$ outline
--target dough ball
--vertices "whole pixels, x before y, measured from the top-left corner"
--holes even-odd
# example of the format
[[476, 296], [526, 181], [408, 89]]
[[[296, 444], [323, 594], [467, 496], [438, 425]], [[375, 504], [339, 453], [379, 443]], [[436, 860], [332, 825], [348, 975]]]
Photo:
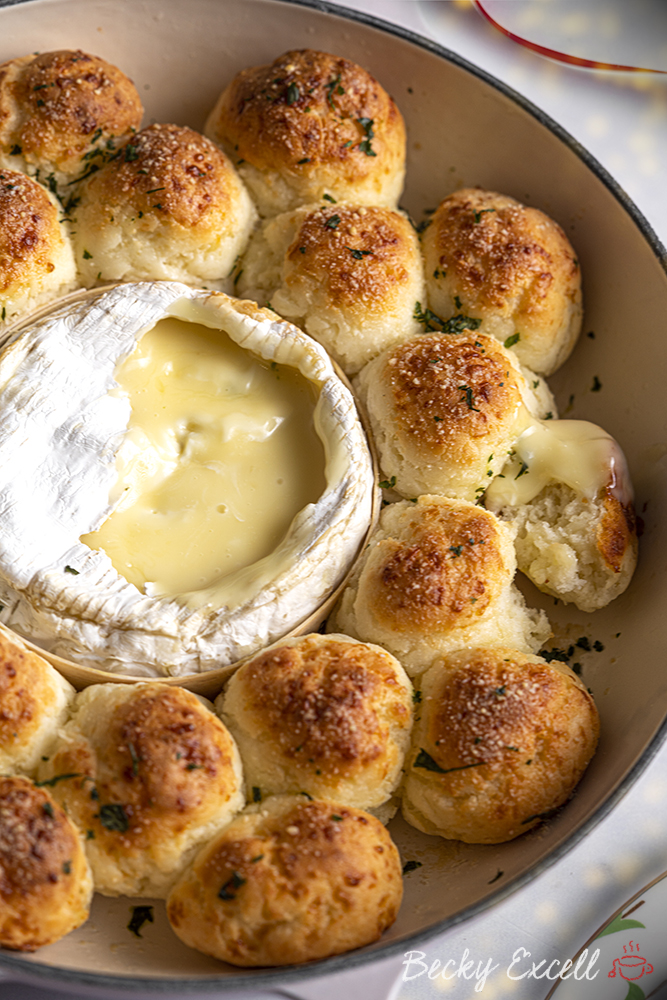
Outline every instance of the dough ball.
[[303, 797], [279, 796], [249, 808], [202, 850], [170, 894], [166, 909], [174, 932], [189, 946], [238, 966], [288, 965], [328, 957], [376, 941], [396, 918], [402, 895], [402, 878], [399, 854], [384, 826], [374, 817], [359, 810], [325, 801], [307, 801]]
[[97, 891], [104, 894], [164, 897], [201, 843], [242, 808], [244, 800], [240, 759], [232, 738], [217, 717], [191, 692], [153, 682], [134, 685], [106, 684], [91, 686], [77, 696], [74, 712], [48, 762], [40, 768], [40, 778], [54, 782], [53, 793], [83, 833]]
[[39, 184], [24, 174], [12, 170], [0, 169], [0, 326], [73, 289], [76, 281], [76, 269], [69, 235], [56, 199]]
[[388, 802], [400, 780], [412, 722], [412, 686], [399, 662], [383, 649], [340, 635], [325, 636], [314, 634], [289, 640], [259, 654], [238, 669], [215, 705], [239, 745], [249, 794], [256, 796], [301, 792], [364, 809], [377, 808]]
[[268, 301], [280, 315], [292, 321], [321, 343], [347, 374], [353, 374], [385, 348], [420, 332], [419, 324], [414, 317], [415, 302], [425, 294], [421, 254], [416, 233], [406, 217], [390, 209], [349, 204], [305, 207], [267, 221], [252, 239], [242, 264], [237, 287], [238, 293], [263, 303]]
[[17, 58], [0, 65], [0, 166], [37, 174], [42, 182], [54, 185], [67, 197], [67, 185], [84, 174], [95, 169], [111, 155], [120, 142], [140, 126], [143, 110], [139, 96], [132, 82], [118, 69], [101, 58], [79, 51], [60, 50]]
[[[523, 414], [554, 415], [555, 406], [545, 383], [531, 373], [521, 371], [513, 355], [491, 336], [466, 331], [461, 334], [432, 333], [412, 339], [386, 351], [363, 369], [357, 381], [358, 391], [368, 413], [384, 479], [393, 482], [395, 490], [406, 499], [430, 492], [475, 502], [483, 494], [494, 477], [500, 473], [521, 430]], [[540, 387], [551, 409], [545, 410], [535, 391]]]
[[399, 659], [411, 677], [426, 669], [438, 655], [465, 646], [484, 644], [515, 647], [527, 652], [537, 651], [551, 633], [544, 613], [528, 609], [512, 582], [515, 570], [512, 531], [489, 512], [473, 504], [437, 496], [421, 496], [415, 502], [402, 501], [388, 505], [381, 513], [379, 523], [329, 623], [331, 631], [343, 632], [367, 642], [378, 642]]
[[308, 49], [287, 52], [269, 65], [247, 69], [238, 74], [221, 95], [206, 124], [205, 134], [224, 147], [237, 166], [263, 216], [275, 215], [306, 203], [319, 202], [325, 193], [336, 200], [395, 207], [402, 190], [405, 168], [405, 128], [399, 109], [383, 88], [366, 70], [347, 59]]
[[554, 221], [537, 209], [525, 207], [510, 197], [477, 189], [462, 189], [441, 202], [424, 234], [423, 243], [429, 306], [436, 315], [446, 322], [456, 315], [481, 320], [480, 331], [490, 334], [514, 350], [521, 363], [533, 371], [547, 375], [559, 368], [571, 353], [580, 331], [582, 317], [580, 268], [574, 251], [562, 230]]
[[11, 774], [17, 772], [32, 773], [43, 756], [47, 754], [66, 718], [75, 694], [74, 689], [46, 660], [29, 650], [19, 638], [0, 624], [0, 773]]
[[82, 184], [76, 214], [76, 258], [83, 283], [90, 287], [98, 281], [169, 279], [224, 289], [238, 255], [243, 251], [256, 217], [249, 195], [229, 160], [212, 142], [191, 129], [168, 124], [151, 125], [130, 139], [109, 162]]
[[6, 949], [30, 951], [55, 942], [83, 923], [88, 918], [93, 890], [92, 879], [79, 834], [71, 821], [45, 788], [36, 787], [26, 778], [5, 776], [0, 779], [0, 943]]
[[585, 687], [567, 666], [509, 649], [476, 648], [454, 652], [435, 662], [422, 678], [419, 718], [415, 725], [402, 806], [405, 819], [421, 831], [471, 843], [502, 843], [526, 832], [569, 799], [596, 749], [599, 727], [597, 708]]

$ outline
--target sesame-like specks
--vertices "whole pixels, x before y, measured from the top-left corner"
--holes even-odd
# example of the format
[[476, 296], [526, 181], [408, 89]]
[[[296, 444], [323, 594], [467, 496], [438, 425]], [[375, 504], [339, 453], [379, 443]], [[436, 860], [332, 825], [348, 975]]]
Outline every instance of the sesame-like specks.
[[293, 825], [286, 827], [286, 832], [291, 836], [297, 836], [300, 832], [299, 827]]

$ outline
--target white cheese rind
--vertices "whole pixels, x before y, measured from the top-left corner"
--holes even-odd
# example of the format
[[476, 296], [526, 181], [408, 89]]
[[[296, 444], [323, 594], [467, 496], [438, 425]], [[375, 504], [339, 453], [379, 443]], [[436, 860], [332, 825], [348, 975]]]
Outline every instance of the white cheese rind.
[[[281, 637], [318, 608], [350, 567], [370, 522], [374, 488], [372, 462], [351, 394], [336, 375], [325, 350], [292, 325], [272, 319], [252, 305], [171, 282], [122, 285], [96, 299], [62, 309], [24, 331], [0, 357], [0, 601], [3, 621], [54, 653], [106, 670], [148, 676], [183, 675], [226, 665]], [[80, 543], [80, 536], [99, 527], [110, 512], [109, 495], [117, 476], [115, 456], [127, 429], [130, 414], [128, 401], [113, 392], [115, 367], [132, 351], [140, 336], [167, 315], [225, 330], [238, 344], [265, 359], [294, 366], [321, 389], [314, 419], [325, 449], [327, 489], [319, 501], [301, 510], [274, 554], [228, 578], [223, 606], [206, 605], [206, 592], [179, 596], [177, 601], [146, 596], [117, 573], [106, 554]]]

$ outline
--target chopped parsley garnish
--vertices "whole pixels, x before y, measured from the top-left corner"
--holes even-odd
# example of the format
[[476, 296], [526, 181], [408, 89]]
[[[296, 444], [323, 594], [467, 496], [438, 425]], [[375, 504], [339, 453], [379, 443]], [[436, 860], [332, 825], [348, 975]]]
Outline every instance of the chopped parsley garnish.
[[91, 829], [87, 829], [86, 834], [86, 840], [95, 839], [95, 834], [93, 830]]
[[579, 648], [585, 651], [591, 651], [591, 646], [590, 641], [587, 636], [583, 636], [576, 640], [575, 645]]
[[326, 193], [322, 196], [323, 200], [324, 200], [330, 203], [335, 204], [337, 203], [335, 198], [333, 198], [330, 194]]
[[256, 786], [252, 786], [252, 798], [253, 802], [262, 802], [262, 795], [260, 787]]
[[135, 145], [130, 143], [125, 147], [124, 154], [124, 162], [131, 162], [137, 160], [139, 155], [139, 148]]
[[51, 818], [54, 818], [54, 812], [51, 803], [46, 802], [42, 804], [42, 809], [45, 814]]
[[16, 144], [15, 144], [10, 151], [10, 155], [21, 155], [22, 151], [22, 147], [20, 145]]
[[47, 780], [35, 782], [35, 787], [55, 787], [56, 784], [61, 781], [81, 777], [82, 775], [78, 773], [68, 773], [66, 774], [57, 775]]
[[62, 870], [65, 875], [67, 875], [71, 874], [71, 861], [69, 860], [62, 863]]
[[385, 489], [391, 489], [395, 487], [396, 481], [396, 477], [397, 476], [393, 475], [390, 480], [384, 480], [379, 482], [380, 488]]
[[518, 343], [520, 339], [520, 333], [517, 332], [512, 335], [506, 338], [504, 342], [504, 347], [508, 349]]
[[601, 390], [602, 384], [597, 376], [594, 376], [591, 391], [596, 392]]
[[188, 763], [186, 766], [185, 770], [188, 771], [192, 771], [196, 769], [203, 769], [204, 765], [200, 764], [192, 763]]
[[106, 804], [101, 807], [97, 817], [105, 828], [111, 831], [125, 833], [129, 828], [129, 821], [124, 808], [121, 804]]
[[373, 124], [374, 120], [366, 117], [356, 119], [364, 131], [364, 138], [359, 144], [359, 150], [369, 156], [377, 156], [376, 152], [372, 148], [371, 141], [374, 137]]
[[293, 82], [289, 84], [286, 93], [286, 100], [288, 105], [293, 105], [299, 100], [300, 96], [300, 92], [297, 84]]
[[444, 774], [465, 769], [481, 766], [484, 762], [481, 761], [476, 763], [445, 769], [441, 768], [433, 758], [424, 750], [420, 749], [418, 754], [412, 766], [426, 769], [437, 773]]
[[237, 891], [247, 880], [242, 877], [235, 871], [233, 871], [231, 876], [222, 886], [218, 893], [219, 898], [226, 901], [235, 900]]
[[85, 248], [82, 255], [84, 260], [89, 260], [93, 259], [93, 255], [88, 251]]
[[332, 814], [331, 816], [331, 820], [333, 821], [340, 822], [343, 820], [343, 817], [337, 814]]
[[159, 191], [165, 190], [164, 186], [147, 191], [146, 194], [148, 194], [155, 193]]
[[595, 640], [593, 644], [593, 649], [598, 652], [602, 652], [603, 651], [605, 647], [604, 646], [599, 640]]
[[413, 704], [419, 704], [422, 700], [422, 695], [420, 690], [413, 690], [412, 698]]
[[519, 471], [514, 478], [515, 480], [528, 473], [529, 469], [528, 465], [522, 461], [521, 463], [521, 467]]
[[251, 863], [253, 863], [253, 864], [258, 862], [264, 858], [264, 854], [259, 854], [251, 859]]
[[461, 385], [457, 387], [459, 391], [463, 391], [465, 400], [467, 404], [469, 410], [477, 412], [481, 412], [473, 404], [473, 389], [465, 385]]
[[324, 224], [325, 228], [330, 229], [336, 229], [340, 222], [340, 215], [334, 214], [328, 218]]
[[408, 860], [403, 866], [402, 870], [402, 874], [405, 875], [417, 869], [422, 866], [422, 862], [414, 860]]
[[458, 295], [454, 295], [454, 300], [455, 308], [460, 311], [462, 308], [462, 304], [460, 299]]
[[126, 928], [136, 936], [141, 938], [140, 930], [145, 923], [154, 923], [153, 906], [140, 905], [132, 907], [132, 915]]
[[497, 881], [504, 875], [504, 871], [498, 869], [496, 874], [487, 884], [491, 885]]
[[505, 696], [506, 691], [506, 687], [507, 686], [503, 685], [501, 687], [494, 689], [494, 693], [498, 699], [499, 698]]
[[68, 565], [67, 564], [64, 568], [64, 572], [73, 575], [79, 575], [79, 571], [72, 567]]
[[135, 777], [138, 775], [138, 766], [141, 759], [136, 750], [132, 742], [128, 742], [128, 747], [132, 762], [132, 772]]
[[353, 258], [359, 260], [363, 259], [364, 256], [372, 255], [372, 251], [366, 250], [362, 250], [347, 246], [344, 248], [349, 250]]
[[[307, 157], [305, 157], [297, 161], [297, 165], [302, 165], [311, 162], [311, 158]], [[238, 161], [241, 162], [243, 161]]]
[[460, 556], [463, 550], [463, 545], [455, 545], [457, 546], [451, 545], [453, 546], [449, 546], [449, 551], [453, 552], [453, 557], [457, 557]]
[[481, 220], [482, 215], [486, 213], [492, 213], [497, 210], [492, 208], [490, 209], [484, 209], [479, 211], [473, 210], [474, 216], [474, 221], [477, 225]]
[[334, 79], [324, 86], [324, 88], [327, 92], [327, 101], [331, 110], [335, 110], [333, 100], [333, 96], [334, 92], [339, 95], [343, 95], [345, 91], [341, 84], [341, 76], [339, 73]]

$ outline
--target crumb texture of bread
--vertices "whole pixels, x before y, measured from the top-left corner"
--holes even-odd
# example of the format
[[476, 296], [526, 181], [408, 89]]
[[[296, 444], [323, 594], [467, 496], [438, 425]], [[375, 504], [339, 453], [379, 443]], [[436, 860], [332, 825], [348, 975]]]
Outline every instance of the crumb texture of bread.
[[33, 774], [42, 756], [47, 754], [66, 718], [75, 694], [74, 689], [46, 660], [26, 647], [19, 637], [0, 624], [0, 771], [5, 775], [17, 773]]
[[130, 686], [111, 684], [93, 685], [78, 695], [72, 719], [63, 729], [49, 760], [40, 767], [40, 779], [53, 783], [53, 794], [83, 833], [97, 891], [107, 895], [164, 896], [202, 842], [233, 817], [244, 805], [240, 757], [232, 738], [215, 714], [187, 690], [151, 682]]
[[419, 325], [413, 314], [415, 301], [425, 296], [423, 270], [417, 235], [406, 216], [389, 208], [339, 203], [301, 208], [266, 221], [252, 239], [241, 266], [237, 288], [240, 294], [262, 301], [268, 301], [279, 314], [300, 326], [323, 346], [348, 375], [353, 375], [386, 347], [419, 333]]
[[533, 371], [548, 376], [562, 365], [572, 351], [581, 327], [582, 316], [580, 267], [575, 252], [560, 226], [538, 209], [527, 207], [506, 195], [466, 187], [441, 201], [424, 233], [423, 242], [429, 307], [445, 322], [458, 314], [481, 321], [480, 331], [490, 334], [514, 350], [521, 363]]
[[22, 173], [12, 170], [0, 169], [0, 329], [5, 321], [14, 321], [21, 315], [73, 289], [76, 284], [76, 270], [72, 245], [66, 224], [62, 223], [60, 208], [54, 196], [38, 183]]
[[465, 646], [484, 644], [514, 647], [530, 653], [538, 650], [551, 633], [544, 613], [530, 610], [512, 582], [516, 566], [511, 531], [489, 512], [471, 503], [435, 496], [421, 496], [415, 502], [402, 501], [388, 505], [381, 513], [379, 524], [328, 624], [328, 629], [382, 645], [398, 658], [411, 677], [425, 670], [439, 654]]
[[421, 679], [420, 713], [415, 726], [403, 792], [402, 810], [407, 821], [423, 832], [470, 843], [502, 843], [526, 832], [567, 801], [582, 776], [596, 748], [600, 723], [593, 699], [576, 675], [566, 665], [506, 649], [474, 648], [453, 653], [435, 662]]
[[474, 502], [501, 471], [521, 429], [521, 418], [525, 411], [536, 416], [543, 415], [545, 402], [553, 416], [555, 407], [549, 393], [540, 399], [532, 386], [542, 384], [531, 372], [521, 371], [513, 355], [491, 336], [465, 331], [460, 334], [433, 333], [410, 339], [384, 352], [361, 371], [355, 385], [368, 414], [379, 455], [383, 478], [394, 481], [393, 488], [407, 500], [423, 494], [438, 494]]
[[87, 286], [106, 281], [175, 280], [228, 290], [228, 280], [238, 255], [243, 251], [257, 216], [250, 198], [232, 163], [215, 144], [190, 128], [167, 124], [153, 124], [132, 137], [114, 156], [80, 186], [80, 202], [75, 211], [76, 224], [75, 251], [81, 280]]
[[403, 891], [400, 859], [397, 850], [383, 824], [367, 813], [326, 801], [307, 801], [301, 796], [277, 796], [247, 809], [200, 852], [167, 899], [167, 913], [173, 930], [187, 945], [237, 966], [283, 966], [320, 959], [366, 945], [378, 939], [396, 918]]
[[364, 809], [379, 807], [390, 799], [400, 781], [412, 723], [412, 686], [400, 663], [381, 647], [358, 642], [346, 636], [313, 634], [289, 640], [261, 653], [237, 669], [215, 707], [236, 740], [242, 758], [249, 797], [301, 792]]
[[319, 202], [325, 195], [338, 201], [347, 200], [365, 204], [395, 206], [402, 190], [405, 170], [405, 124], [396, 105], [383, 88], [364, 68], [344, 58], [309, 49], [286, 52], [269, 65], [246, 69], [239, 73], [222, 93], [206, 124], [205, 134], [226, 149], [249, 188], [262, 216], [272, 216], [305, 204]]
[[0, 165], [36, 175], [45, 183], [50, 183], [68, 195], [66, 186], [85, 173], [93, 171], [112, 154], [117, 144], [139, 128], [143, 114], [143, 108], [134, 84], [117, 68], [99, 57], [76, 50], [58, 50], [17, 58], [0, 65]]
[[93, 890], [92, 878], [79, 833], [64, 811], [45, 788], [38, 788], [23, 776], [0, 777], [0, 943], [4, 948], [29, 952], [55, 942], [85, 922], [89, 914]]

